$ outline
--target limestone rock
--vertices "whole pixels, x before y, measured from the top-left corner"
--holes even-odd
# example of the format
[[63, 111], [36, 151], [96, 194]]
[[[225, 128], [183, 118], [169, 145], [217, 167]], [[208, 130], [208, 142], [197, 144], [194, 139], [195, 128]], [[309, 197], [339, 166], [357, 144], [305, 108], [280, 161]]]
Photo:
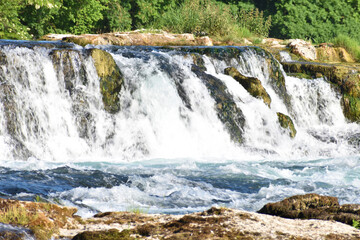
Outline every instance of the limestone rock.
[[224, 70], [224, 73], [232, 77], [244, 87], [251, 95], [264, 101], [264, 103], [270, 107], [271, 102], [271, 98], [262, 85], [260, 80], [256, 78], [251, 77], [247, 77], [241, 74], [237, 69], [233, 67], [229, 67]]
[[338, 89], [342, 95], [342, 103], [344, 116], [351, 122], [360, 122], [360, 67], [356, 64], [343, 64], [339, 63], [335, 64], [320, 63], [300, 62], [284, 62], [283, 64], [284, 70], [288, 73], [304, 73], [311, 76], [316, 77], [320, 74], [325, 77], [332, 83], [334, 87]]
[[208, 36], [195, 38], [194, 34], [174, 34], [168, 33], [163, 31], [159, 33], [153, 33], [137, 31], [130, 32], [113, 33], [95, 34], [69, 35], [55, 35], [53, 34], [44, 36], [41, 38], [48, 40], [60, 39], [66, 42], [71, 42], [77, 44], [81, 46], [85, 46], [89, 44], [96, 45], [109, 45], [132, 46], [136, 45], [147, 46], [213, 46], [213, 42]]
[[317, 60], [323, 62], [347, 62], [352, 63], [356, 61], [352, 58], [352, 57], [345, 49], [340, 47], [336, 48], [327, 44], [320, 44], [320, 45], [317, 49]]
[[336, 197], [324, 196], [316, 194], [307, 194], [305, 195], [299, 195], [290, 197], [283, 200], [279, 202], [266, 204], [263, 208], [258, 211], [260, 213], [294, 219], [298, 218], [303, 219], [310, 219], [333, 220], [347, 224], [352, 225], [352, 220], [360, 220], [360, 204], [349, 204], [340, 206]]
[[279, 112], [277, 112], [278, 119], [281, 127], [289, 130], [289, 134], [291, 138], [293, 138], [295, 137], [297, 132], [293, 123], [292, 119], [288, 116]]
[[299, 39], [294, 39], [293, 41], [292, 39], [288, 45], [290, 48], [292, 53], [300, 55], [304, 59], [313, 61], [317, 59], [317, 52], [315, 47], [309, 42]]
[[100, 77], [100, 89], [103, 97], [103, 101], [105, 110], [111, 113], [116, 113], [120, 110], [119, 95], [123, 82], [123, 76], [120, 70], [116, 64], [110, 53], [99, 49], [91, 49], [91, 55], [94, 61], [95, 66], [99, 77]]

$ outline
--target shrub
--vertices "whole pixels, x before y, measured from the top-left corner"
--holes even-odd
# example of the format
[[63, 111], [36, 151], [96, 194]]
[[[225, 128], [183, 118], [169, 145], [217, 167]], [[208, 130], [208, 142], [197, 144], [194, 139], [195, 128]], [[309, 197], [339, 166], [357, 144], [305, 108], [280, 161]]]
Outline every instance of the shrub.
[[252, 33], [259, 36], [266, 37], [269, 35], [269, 32], [271, 24], [271, 16], [265, 18], [262, 10], [261, 13], [256, 7], [256, 9], [252, 9], [247, 11], [240, 9], [238, 16], [238, 22], [241, 27], [246, 28]]

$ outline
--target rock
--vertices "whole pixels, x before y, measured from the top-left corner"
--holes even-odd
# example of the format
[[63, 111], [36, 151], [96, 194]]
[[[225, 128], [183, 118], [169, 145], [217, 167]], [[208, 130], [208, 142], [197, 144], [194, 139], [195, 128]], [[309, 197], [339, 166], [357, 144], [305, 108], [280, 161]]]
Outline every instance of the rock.
[[199, 78], [203, 81], [205, 85], [208, 89], [212, 97], [215, 101], [215, 108], [217, 112], [217, 115], [221, 122], [224, 124], [228, 131], [232, 140], [236, 143], [240, 144], [244, 142], [243, 135], [244, 128], [245, 122], [245, 118], [242, 111], [237, 106], [231, 95], [228, 91], [226, 86], [221, 80], [217, 78], [212, 75], [206, 73], [202, 67], [194, 64], [192, 70], [197, 76]]
[[271, 98], [262, 85], [260, 80], [256, 78], [251, 77], [247, 77], [241, 74], [237, 69], [233, 67], [229, 67], [224, 70], [224, 73], [232, 77], [244, 87], [252, 96], [263, 100], [265, 104], [269, 106], [270, 107], [271, 102]]
[[139, 31], [134, 31], [132, 32], [113, 33], [95, 34], [72, 35], [68, 36], [58, 35], [59, 36], [50, 35], [52, 36], [47, 35], [42, 38], [47, 39], [60, 39], [66, 42], [71, 42], [77, 44], [81, 46], [85, 46], [89, 44], [94, 45], [109, 45], [132, 46], [198, 46], [213, 46], [212, 40], [207, 36], [195, 38], [193, 34], [171, 34], [166, 32], [156, 33], [143, 33]]
[[105, 240], [134, 240], [137, 238], [131, 237], [130, 236], [130, 232], [127, 230], [125, 230], [121, 232], [116, 229], [109, 229], [111, 230], [101, 231], [85, 231], [76, 235], [72, 240], [94, 240], [98, 239]]
[[342, 95], [342, 103], [344, 116], [351, 122], [360, 122], [360, 69], [358, 65], [354, 64], [340, 64], [342, 63], [334, 64], [320, 63], [298, 62], [284, 62], [283, 64], [284, 70], [288, 73], [304, 73], [314, 77], [316, 77], [320, 74], [325, 77], [339, 90]]
[[297, 132], [293, 123], [292, 119], [288, 116], [279, 112], [277, 112], [278, 119], [281, 127], [289, 130], [289, 134], [291, 138], [293, 138], [295, 137]]
[[111, 113], [116, 113], [120, 110], [119, 95], [123, 82], [123, 76], [120, 70], [116, 64], [110, 53], [99, 49], [92, 49], [90, 50], [99, 78], [100, 76], [100, 90], [103, 97], [103, 101], [105, 110]]
[[304, 195], [299, 195], [287, 198], [279, 202], [266, 204], [263, 208], [257, 212], [260, 213], [294, 219], [298, 218], [301, 219], [310, 219], [333, 220], [347, 224], [352, 225], [353, 220], [360, 221], [360, 205], [357, 204], [345, 205], [340, 206], [336, 197], [323, 196], [316, 194], [308, 194]]
[[59, 82], [63, 82], [65, 88], [68, 92], [71, 99], [72, 104], [71, 108], [74, 115], [80, 137], [88, 139], [92, 137], [92, 134], [95, 130], [95, 126], [93, 117], [90, 110], [89, 102], [88, 97], [85, 90], [87, 85], [88, 85], [88, 81], [84, 64], [84, 57], [81, 51], [72, 49], [54, 49], [50, 54]]
[[343, 48], [339, 47], [340, 48], [335, 48], [326, 44], [321, 44], [317, 49], [317, 59], [315, 60], [322, 62], [347, 62], [351, 63], [355, 62], [355, 61], [349, 53]]
[[317, 59], [317, 52], [315, 47], [309, 42], [299, 39], [294, 39], [296, 40], [290, 40], [290, 42], [288, 45], [290, 48], [292, 53], [299, 55], [304, 59], [308, 60], [313, 61]]
[[[77, 210], [76, 208], [62, 207], [53, 204], [47, 203], [39, 203], [29, 202], [14, 200], [4, 199], [0, 199], [0, 212], [2, 223], [12, 224], [25, 227], [30, 229], [38, 240], [46, 240], [51, 238], [51, 235], [55, 233], [60, 228], [65, 226], [69, 227], [73, 226], [73, 215]], [[14, 215], [18, 215], [18, 217], [14, 217]]]

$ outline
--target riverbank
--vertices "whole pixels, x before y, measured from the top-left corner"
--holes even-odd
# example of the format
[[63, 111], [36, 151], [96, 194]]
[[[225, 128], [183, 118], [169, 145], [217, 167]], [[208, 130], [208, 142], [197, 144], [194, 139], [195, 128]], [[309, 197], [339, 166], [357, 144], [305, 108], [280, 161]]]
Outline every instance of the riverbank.
[[[212, 239], [333, 239], [360, 239], [360, 230], [345, 224], [333, 221], [289, 219], [257, 213], [219, 207], [213, 207], [206, 211], [182, 215], [148, 214], [137, 211], [127, 212], [111, 212], [99, 213], [90, 218], [82, 218], [76, 215], [76, 209], [48, 203], [19, 201], [15, 200], [0, 199], [2, 222], [11, 223], [13, 227], [9, 227], [4, 231], [0, 231], [0, 237], [10, 236], [14, 239], [24, 239], [27, 228], [31, 230], [26, 232], [32, 234], [37, 239], [72, 239], [76, 240], [95, 239]], [[22, 231], [14, 230], [14, 226], [26, 228]], [[312, 201], [319, 198], [318, 195], [310, 195]], [[319, 199], [333, 199], [332, 205], [337, 198], [323, 197]], [[321, 206], [312, 205], [319, 210]], [[318, 204], [322, 204], [320, 200]]]

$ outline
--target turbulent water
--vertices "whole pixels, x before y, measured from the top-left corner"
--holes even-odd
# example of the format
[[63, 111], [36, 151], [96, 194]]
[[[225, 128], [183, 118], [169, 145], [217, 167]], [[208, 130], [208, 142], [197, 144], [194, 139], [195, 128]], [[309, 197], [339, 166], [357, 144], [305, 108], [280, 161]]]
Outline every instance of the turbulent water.
[[[124, 76], [124, 85], [120, 93], [120, 112], [112, 115], [104, 110], [98, 77], [93, 60], [87, 51], [94, 46], [84, 48], [68, 44], [0, 41], [0, 197], [33, 200], [39, 196], [49, 201], [78, 207], [81, 216], [89, 216], [99, 211], [139, 210], [151, 213], [184, 213], [203, 210], [215, 205], [253, 211], [260, 209], [265, 203], [279, 200], [292, 195], [312, 192], [339, 197], [340, 203], [359, 203], [360, 183], [359, 125], [347, 122], [343, 115], [341, 107], [341, 97], [326, 79], [301, 79], [288, 76], [284, 73], [287, 93], [291, 98], [288, 105], [271, 82], [267, 58], [256, 48], [234, 48], [238, 53], [231, 57], [222, 55], [228, 48], [214, 48], [213, 54], [200, 54], [204, 62], [205, 72], [198, 74], [194, 70], [194, 59], [190, 53], [205, 51], [194, 48], [98, 47], [110, 52]], [[244, 75], [258, 78], [272, 99], [270, 108], [261, 100], [253, 97], [233, 78], [224, 74], [224, 69], [230, 66], [235, 67]], [[231, 121], [220, 117], [217, 106], [219, 102], [218, 91], [238, 110], [236, 117], [242, 120], [244, 126], [237, 126], [242, 135], [242, 142], [233, 142]], [[277, 112], [281, 112], [291, 117], [298, 133], [294, 139], [290, 138], [288, 130], [281, 128], [278, 119]], [[61, 49], [72, 50], [65, 53]], [[56, 51], [60, 57], [55, 59]], [[221, 88], [215, 88], [212, 82]]]

